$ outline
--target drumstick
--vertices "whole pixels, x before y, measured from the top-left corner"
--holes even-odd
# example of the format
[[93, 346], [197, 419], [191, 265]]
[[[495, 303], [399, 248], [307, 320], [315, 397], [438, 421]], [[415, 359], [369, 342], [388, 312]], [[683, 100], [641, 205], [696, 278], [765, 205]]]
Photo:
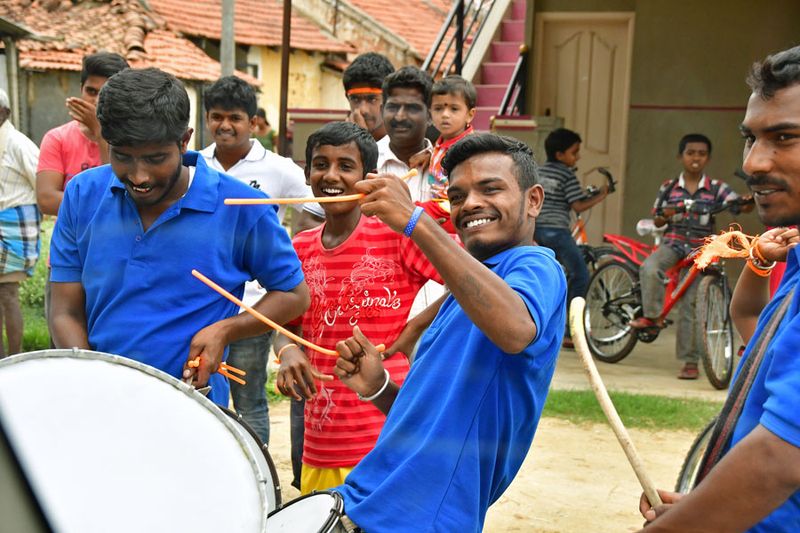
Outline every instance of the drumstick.
[[[230, 372], [243, 376], [247, 375], [245, 371], [229, 365], [224, 362], [221, 362], [217, 372], [231, 380], [232, 380], [242, 385], [246, 385], [246, 382], [242, 379], [230, 374]], [[191, 368], [197, 368], [200, 364], [200, 356], [197, 356], [187, 362], [187, 366]]]
[[574, 345], [581, 357], [582, 362], [592, 388], [598, 401], [633, 469], [646, 496], [653, 507], [663, 504], [650, 478], [645, 471], [643, 463], [633, 443], [608, 394], [589, 350], [585, 334], [583, 318], [585, 305], [585, 300], [579, 296], [572, 300], [569, 311], [570, 328]]
[[[193, 269], [191, 274], [224, 297], [243, 309], [256, 318], [270, 327], [296, 342], [323, 354], [338, 357], [339, 353], [334, 350], [321, 347], [296, 335], [290, 331], [266, 317], [237, 298], [198, 271]], [[385, 345], [381, 344], [376, 346], [377, 352], [383, 352], [385, 349]]]
[[[228, 198], [224, 200], [224, 205], [282, 205], [312, 203], [327, 203], [356, 201], [364, 197], [363, 193], [349, 195], [296, 198]], [[412, 169], [400, 179], [406, 181], [418, 173], [417, 169]]]

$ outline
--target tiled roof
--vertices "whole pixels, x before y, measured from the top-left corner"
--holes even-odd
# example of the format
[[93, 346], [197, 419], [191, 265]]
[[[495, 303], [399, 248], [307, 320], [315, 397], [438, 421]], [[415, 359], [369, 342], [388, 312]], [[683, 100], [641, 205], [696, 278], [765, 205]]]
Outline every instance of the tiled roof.
[[364, 12], [410, 44], [413, 50], [420, 58], [425, 58], [431, 48], [451, 6], [446, 0], [347, 0], [350, 4]]
[[[249, 45], [272, 46], [280, 46], [282, 37], [282, 3], [277, 0], [235, 0], [235, 10], [234, 29], [237, 43]], [[221, 0], [148, 0], [150, 6], [167, 20], [170, 28], [188, 35], [205, 37], [219, 40], [221, 36]], [[320, 28], [306, 18], [293, 13], [291, 19], [291, 48], [313, 51], [338, 52], [346, 53], [355, 51], [352, 46], [338, 41], [322, 32]]]
[[[141, 68], [151, 66], [159, 68], [180, 78], [190, 80], [215, 81], [220, 75], [220, 65], [190, 41], [167, 29], [165, 21], [155, 13], [146, 9], [136, 0], [79, 1], [73, 4], [70, 0], [3, 0], [0, 4], [0, 16], [25, 25], [36, 33], [36, 39], [25, 39], [18, 41], [21, 68], [33, 70], [61, 70], [80, 71], [83, 55], [101, 50], [118, 53], [127, 59], [133, 67]], [[236, 74], [257, 85], [257, 80], [243, 73]]]

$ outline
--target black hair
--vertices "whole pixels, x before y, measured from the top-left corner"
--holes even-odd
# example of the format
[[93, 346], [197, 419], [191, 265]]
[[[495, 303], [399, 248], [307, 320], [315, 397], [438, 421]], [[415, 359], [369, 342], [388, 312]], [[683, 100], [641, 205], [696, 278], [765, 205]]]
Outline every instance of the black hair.
[[255, 115], [264, 119], [265, 123], [269, 126], [269, 121], [267, 120], [266, 111], [262, 108], [258, 108], [256, 111]]
[[346, 91], [350, 90], [353, 86], [358, 84], [373, 88], [381, 88], [385, 77], [393, 73], [395, 69], [389, 59], [382, 55], [374, 52], [367, 52], [356, 57], [350, 65], [343, 71], [343, 84]]
[[468, 109], [475, 108], [477, 103], [477, 92], [475, 86], [469, 81], [458, 75], [450, 75], [440, 80], [433, 85], [431, 92], [432, 96], [439, 95], [459, 95], [464, 99]]
[[688, 143], [705, 143], [708, 149], [708, 153], [710, 156], [712, 149], [712, 144], [709, 138], [702, 134], [696, 133], [692, 133], [683, 136], [679, 142], [679, 150], [678, 154], [682, 155]]
[[500, 153], [510, 156], [515, 166], [515, 174], [521, 191], [525, 191], [539, 182], [539, 173], [533, 152], [528, 145], [513, 138], [489, 133], [480, 133], [467, 136], [449, 148], [441, 164], [445, 174], [450, 175], [457, 166], [472, 157], [486, 153]]
[[249, 118], [255, 117], [257, 110], [257, 102], [255, 90], [245, 81], [235, 76], [226, 76], [220, 78], [204, 91], [204, 106], [206, 113], [215, 107], [230, 111], [237, 109], [241, 109], [245, 111]]
[[119, 54], [107, 52], [98, 52], [83, 57], [80, 78], [80, 83], [82, 87], [89, 76], [96, 76], [108, 78], [125, 69], [129, 68], [128, 62]]
[[110, 78], [100, 92], [97, 105], [97, 116], [101, 126], [102, 137], [112, 146], [139, 146], [145, 144], [179, 143], [187, 131], [190, 113], [190, 104], [188, 95], [182, 83], [174, 76], [155, 68], [123, 70]]
[[564, 128], [558, 128], [550, 133], [546, 138], [544, 143], [546, 155], [549, 162], [554, 162], [558, 160], [555, 155], [559, 152], [564, 152], [576, 143], [582, 142], [581, 137], [574, 131]]
[[432, 85], [433, 81], [429, 74], [415, 66], [405, 66], [385, 78], [382, 85], [383, 97], [384, 102], [386, 102], [391, 91], [396, 88], [409, 88], [416, 89], [422, 94], [423, 99], [427, 106], [430, 106]]
[[310, 175], [312, 154], [314, 149], [324, 145], [335, 146], [341, 146], [352, 142], [355, 143], [360, 153], [364, 176], [369, 172], [373, 172], [377, 169], [378, 151], [377, 143], [369, 132], [353, 123], [336, 121], [328, 123], [309, 136], [306, 146], [306, 157], [305, 168], [306, 176]]
[[752, 91], [764, 100], [769, 100], [774, 96], [775, 92], [793, 85], [800, 83], [800, 46], [796, 46], [766, 57], [763, 61], [754, 63], [751, 68], [747, 81]]

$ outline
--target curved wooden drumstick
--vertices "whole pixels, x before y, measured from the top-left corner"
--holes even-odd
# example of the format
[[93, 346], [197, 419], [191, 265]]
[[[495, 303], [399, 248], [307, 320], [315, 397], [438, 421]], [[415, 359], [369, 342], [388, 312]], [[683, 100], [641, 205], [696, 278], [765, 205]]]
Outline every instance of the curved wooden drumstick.
[[[283, 205], [313, 203], [328, 203], [356, 201], [364, 197], [363, 193], [349, 195], [296, 198], [228, 198], [224, 200], [224, 205]], [[417, 169], [412, 169], [400, 179], [406, 181], [418, 173]]]
[[[259, 320], [297, 343], [326, 355], [338, 357], [339, 353], [334, 350], [321, 347], [300, 337], [263, 315], [234, 296], [217, 284], [198, 271], [193, 269], [191, 274], [221, 295], [246, 311]], [[377, 352], [382, 352], [386, 349], [385, 345], [381, 344], [376, 346]]]
[[569, 319], [572, 338], [575, 347], [581, 357], [582, 362], [592, 388], [598, 401], [635, 473], [644, 492], [650, 503], [653, 507], [663, 504], [652, 481], [645, 471], [643, 463], [633, 443], [608, 394], [589, 350], [585, 334], [583, 318], [585, 305], [585, 300], [579, 296], [572, 300], [569, 311]]

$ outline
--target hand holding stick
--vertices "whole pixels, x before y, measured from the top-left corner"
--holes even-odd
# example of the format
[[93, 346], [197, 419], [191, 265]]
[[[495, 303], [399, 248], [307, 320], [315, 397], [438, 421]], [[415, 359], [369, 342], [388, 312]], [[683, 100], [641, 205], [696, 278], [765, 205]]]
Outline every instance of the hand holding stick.
[[661, 505], [662, 501], [651, 480], [645, 471], [643, 463], [632, 441], [609, 396], [590, 353], [586, 339], [583, 320], [585, 304], [585, 300], [579, 296], [572, 300], [569, 311], [570, 328], [574, 345], [581, 358], [592, 388], [598, 401], [634, 471], [647, 498], [653, 507]]

